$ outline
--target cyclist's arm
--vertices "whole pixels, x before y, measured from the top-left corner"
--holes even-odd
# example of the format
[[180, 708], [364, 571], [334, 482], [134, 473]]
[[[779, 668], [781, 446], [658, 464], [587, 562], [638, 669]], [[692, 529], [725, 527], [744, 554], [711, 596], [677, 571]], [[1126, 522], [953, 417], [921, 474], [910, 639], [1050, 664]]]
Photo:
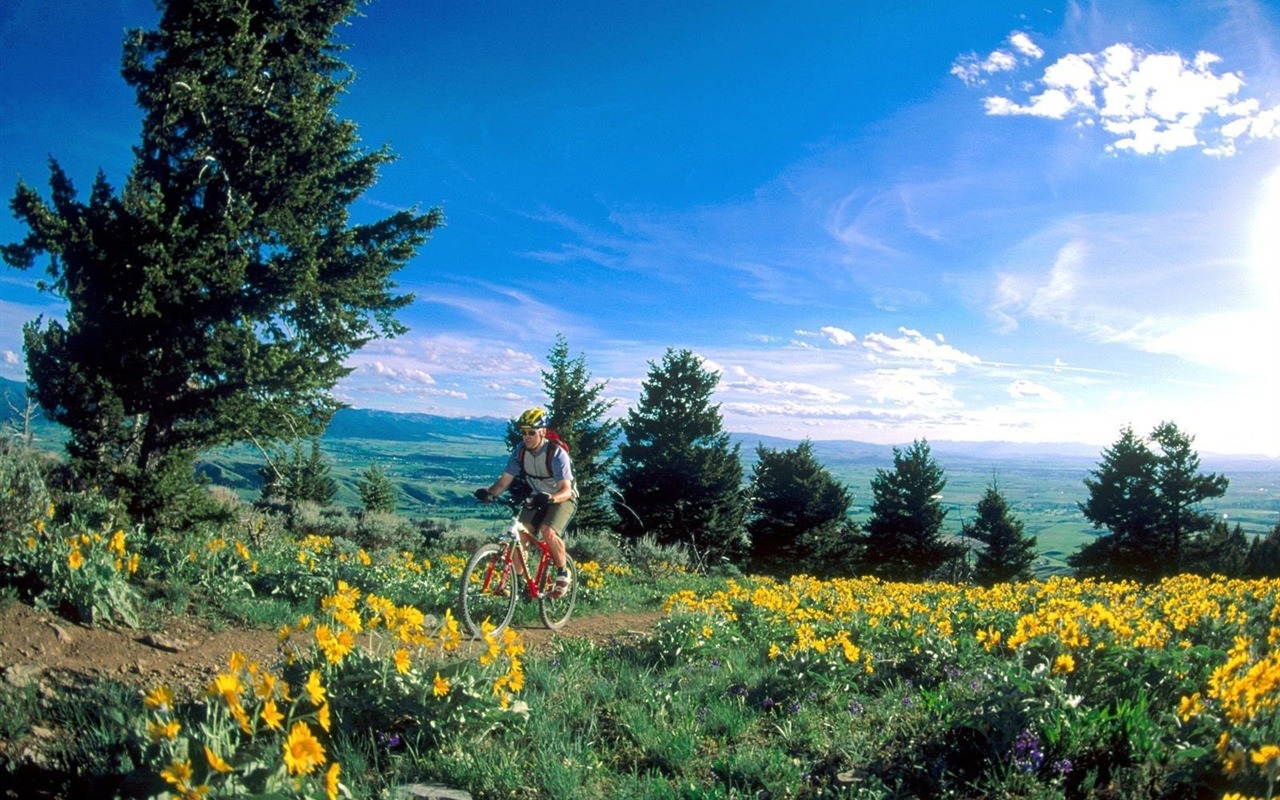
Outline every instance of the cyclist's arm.
[[491, 497], [495, 498], [503, 493], [511, 484], [515, 476], [504, 471], [486, 490]]
[[550, 495], [549, 503], [557, 504], [573, 498], [573, 490], [571, 481], [567, 480], [560, 480], [557, 485], [556, 491]]

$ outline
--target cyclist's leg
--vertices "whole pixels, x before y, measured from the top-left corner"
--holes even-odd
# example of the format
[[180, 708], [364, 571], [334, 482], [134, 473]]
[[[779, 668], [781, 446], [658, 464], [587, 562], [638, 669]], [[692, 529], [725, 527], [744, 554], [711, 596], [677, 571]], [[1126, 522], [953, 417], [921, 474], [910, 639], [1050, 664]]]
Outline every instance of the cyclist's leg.
[[[526, 508], [521, 511], [518, 520], [521, 526], [521, 535], [526, 544], [529, 551], [534, 554], [538, 553], [540, 547], [536, 544], [537, 538], [532, 532], [537, 531], [546, 515], [546, 509], [534, 509]], [[528, 578], [532, 577], [525, 574], [525, 566], [522, 559], [516, 558], [517, 568], [522, 576]], [[532, 566], [536, 568], [537, 564], [537, 558]]]
[[576, 510], [576, 501], [572, 500], [567, 501], [549, 507], [545, 516], [541, 521], [539, 530], [543, 540], [547, 543], [553, 561], [557, 568], [564, 568], [566, 561], [566, 547], [562, 535], [567, 529], [569, 523]]

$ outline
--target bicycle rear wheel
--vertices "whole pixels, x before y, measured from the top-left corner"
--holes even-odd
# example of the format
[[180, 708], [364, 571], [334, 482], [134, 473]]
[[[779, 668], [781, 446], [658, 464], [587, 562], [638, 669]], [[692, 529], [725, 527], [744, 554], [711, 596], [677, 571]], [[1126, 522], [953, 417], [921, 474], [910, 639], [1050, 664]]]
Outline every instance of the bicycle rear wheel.
[[551, 592], [554, 587], [557, 569], [549, 568], [540, 589], [541, 598], [539, 608], [540, 617], [547, 628], [558, 631], [568, 623], [574, 607], [579, 586], [580, 575], [572, 558], [566, 554], [566, 567], [570, 573], [572, 581], [568, 592], [559, 598], [551, 597]]
[[483, 623], [487, 620], [495, 627], [495, 633], [504, 629], [511, 621], [516, 605], [519, 586], [513, 563], [504, 557], [505, 547], [491, 542], [478, 548], [468, 561], [461, 576], [458, 601], [459, 615], [464, 626], [473, 638], [480, 638], [483, 634]]

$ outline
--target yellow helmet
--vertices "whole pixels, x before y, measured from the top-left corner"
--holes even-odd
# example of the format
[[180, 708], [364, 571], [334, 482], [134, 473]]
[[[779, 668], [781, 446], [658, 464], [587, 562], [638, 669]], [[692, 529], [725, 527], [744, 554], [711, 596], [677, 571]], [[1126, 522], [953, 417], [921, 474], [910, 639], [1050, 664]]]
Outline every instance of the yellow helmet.
[[517, 427], [522, 428], [545, 428], [547, 424], [546, 413], [540, 408], [535, 407], [527, 410], [521, 414], [517, 421]]

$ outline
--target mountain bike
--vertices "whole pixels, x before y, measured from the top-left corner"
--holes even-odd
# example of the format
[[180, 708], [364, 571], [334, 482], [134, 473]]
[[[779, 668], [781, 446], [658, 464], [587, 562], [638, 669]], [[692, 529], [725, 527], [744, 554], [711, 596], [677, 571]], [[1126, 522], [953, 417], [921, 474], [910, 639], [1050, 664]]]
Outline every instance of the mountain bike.
[[[548, 545], [539, 538], [525, 539], [519, 520], [522, 504], [512, 502], [513, 517], [510, 524], [495, 541], [481, 545], [471, 556], [462, 573], [459, 589], [458, 604], [461, 620], [474, 639], [483, 637], [483, 625], [486, 620], [493, 626], [492, 636], [498, 634], [509, 625], [514, 615], [519, 596], [539, 603], [539, 615], [544, 625], [551, 630], [560, 630], [568, 623], [574, 607], [580, 581], [576, 565], [566, 553], [566, 568], [570, 571], [571, 581], [568, 591], [559, 597], [554, 592], [556, 573]], [[537, 548], [536, 568], [531, 571], [529, 557], [531, 544]], [[536, 530], [540, 521], [536, 515], [532, 527]]]

